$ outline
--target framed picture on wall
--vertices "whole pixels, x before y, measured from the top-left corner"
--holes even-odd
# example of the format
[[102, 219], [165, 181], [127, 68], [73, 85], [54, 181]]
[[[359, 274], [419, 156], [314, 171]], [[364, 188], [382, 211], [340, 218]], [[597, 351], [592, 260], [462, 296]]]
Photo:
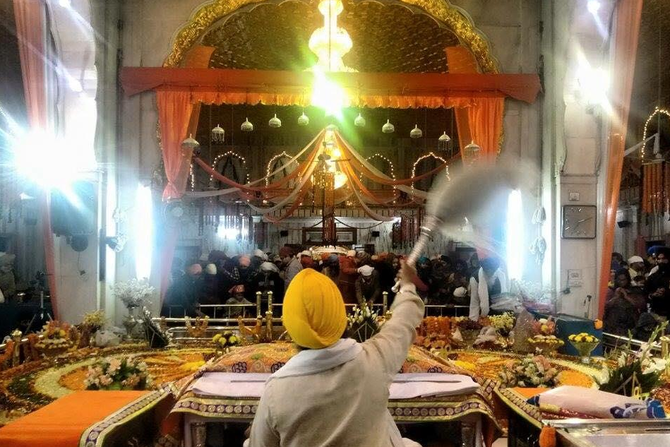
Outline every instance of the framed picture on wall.
[[[312, 227], [308, 228], [303, 228], [303, 238], [302, 236], [303, 245], [311, 246], [318, 245], [323, 245], [323, 229], [320, 227]], [[343, 228], [336, 231], [337, 244], [346, 245], [352, 245], [357, 243], [357, 228]]]

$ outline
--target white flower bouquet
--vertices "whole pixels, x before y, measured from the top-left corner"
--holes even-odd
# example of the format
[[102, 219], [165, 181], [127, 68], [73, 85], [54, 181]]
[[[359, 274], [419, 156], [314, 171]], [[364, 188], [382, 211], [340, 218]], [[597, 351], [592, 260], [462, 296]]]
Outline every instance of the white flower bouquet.
[[122, 301], [126, 308], [131, 309], [137, 308], [142, 306], [149, 302], [149, 298], [155, 293], [155, 288], [150, 285], [146, 279], [139, 280], [135, 279], [118, 283], [113, 286], [113, 290], [116, 297]]
[[378, 316], [377, 312], [371, 310], [371, 308], [365, 303], [360, 306], [354, 306], [353, 313], [348, 316], [348, 325], [347, 325], [349, 336], [360, 342], [363, 342], [379, 332]]

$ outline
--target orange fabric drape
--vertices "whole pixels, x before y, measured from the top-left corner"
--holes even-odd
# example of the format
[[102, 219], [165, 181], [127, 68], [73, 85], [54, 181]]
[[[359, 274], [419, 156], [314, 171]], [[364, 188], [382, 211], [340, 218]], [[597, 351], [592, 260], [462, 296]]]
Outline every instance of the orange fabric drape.
[[[29, 123], [32, 131], [47, 131], [48, 121], [48, 110], [45, 69], [46, 65], [45, 48], [45, 7], [43, 2], [39, 0], [15, 0], [13, 4], [21, 65], [26, 107]], [[54, 246], [54, 237], [51, 229], [50, 202], [49, 192], [45, 192], [42, 198], [42, 231], [45, 254], [45, 261], [53, 314], [56, 319], [59, 314], [58, 307], [56, 273]]]
[[31, 447], [35, 446], [66, 447], [78, 446], [82, 434], [92, 425], [117, 411], [148, 393], [147, 391], [80, 391], [63, 397], [48, 405], [1, 428], [0, 429], [0, 445], [4, 447]]
[[[504, 106], [504, 97], [496, 98], [477, 98], [474, 104], [466, 109], [455, 109], [455, 115], [459, 137], [459, 145], [461, 150], [472, 141], [476, 142], [481, 148], [484, 156], [496, 156], [499, 150], [500, 138], [502, 133]], [[449, 72], [462, 74], [471, 73], [477, 73], [477, 64], [469, 50], [462, 46], [446, 47]]]
[[611, 72], [616, 74], [613, 79], [609, 97], [613, 111], [610, 125], [608, 147], [608, 159], [606, 175], [603, 243], [601, 257], [599, 292], [598, 314], [601, 319], [604, 313], [606, 295], [610, 274], [611, 255], [614, 239], [616, 217], [625, 148], [627, 127], [638, 43], [639, 31], [643, 0], [620, 0], [617, 4], [613, 44], [614, 48]]
[[180, 198], [185, 190], [187, 178], [189, 173], [191, 154], [182, 150], [181, 144], [187, 133], [193, 107], [191, 96], [188, 92], [158, 90], [156, 93], [161, 136], [163, 157], [166, 175], [168, 183], [163, 193], [163, 200]]
[[[448, 71], [451, 73], [478, 73], [478, 68], [477, 63], [469, 50], [465, 47], [459, 45], [445, 48], [447, 59]], [[454, 114], [459, 140], [459, 148], [463, 148], [472, 141], [468, 119], [468, 111], [464, 108], [454, 108]]]
[[[351, 93], [344, 106], [387, 107], [391, 108], [442, 107], [465, 107], [473, 102], [473, 98], [488, 97], [510, 97], [531, 103], [535, 100], [540, 88], [539, 77], [535, 74], [467, 74], [415, 73], [329, 73], [329, 79]], [[304, 94], [314, 86], [314, 75], [310, 72], [290, 72], [284, 71], [187, 68], [125, 67], [121, 72], [120, 78], [126, 95], [132, 95], [154, 89], [166, 89], [187, 90], [196, 95], [208, 95], [197, 100], [207, 103], [229, 103], [303, 105], [309, 101], [309, 95]]]
[[476, 105], [467, 108], [469, 128], [471, 135], [471, 140], [478, 144], [481, 148], [482, 156], [494, 157], [498, 154], [503, 123], [504, 103], [504, 98], [478, 98]]

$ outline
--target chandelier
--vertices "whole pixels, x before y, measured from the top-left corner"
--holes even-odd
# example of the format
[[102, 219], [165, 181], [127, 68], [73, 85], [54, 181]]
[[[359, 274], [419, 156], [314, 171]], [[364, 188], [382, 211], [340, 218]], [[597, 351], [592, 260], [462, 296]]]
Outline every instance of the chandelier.
[[338, 27], [337, 22], [337, 17], [343, 10], [343, 5], [341, 0], [322, 0], [317, 7], [324, 18], [324, 25], [313, 32], [310, 38], [308, 46], [313, 53], [317, 55], [318, 61], [313, 70], [317, 69], [323, 72], [355, 71], [345, 66], [343, 60], [343, 56], [350, 51], [353, 45], [351, 38], [345, 29]]

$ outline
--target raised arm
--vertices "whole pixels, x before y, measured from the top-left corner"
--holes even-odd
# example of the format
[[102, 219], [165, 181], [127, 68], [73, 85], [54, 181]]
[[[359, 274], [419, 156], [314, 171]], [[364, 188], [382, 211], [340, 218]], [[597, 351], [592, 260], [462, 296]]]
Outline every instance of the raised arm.
[[407, 356], [410, 347], [416, 336], [416, 328], [421, 322], [424, 312], [424, 303], [416, 292], [416, 288], [412, 281], [412, 277], [417, 274], [413, 267], [404, 264], [401, 271], [400, 290], [396, 296], [392, 308], [392, 318], [384, 323], [380, 332], [365, 343], [366, 347], [373, 347], [381, 358], [385, 370], [391, 378], [400, 370]]

